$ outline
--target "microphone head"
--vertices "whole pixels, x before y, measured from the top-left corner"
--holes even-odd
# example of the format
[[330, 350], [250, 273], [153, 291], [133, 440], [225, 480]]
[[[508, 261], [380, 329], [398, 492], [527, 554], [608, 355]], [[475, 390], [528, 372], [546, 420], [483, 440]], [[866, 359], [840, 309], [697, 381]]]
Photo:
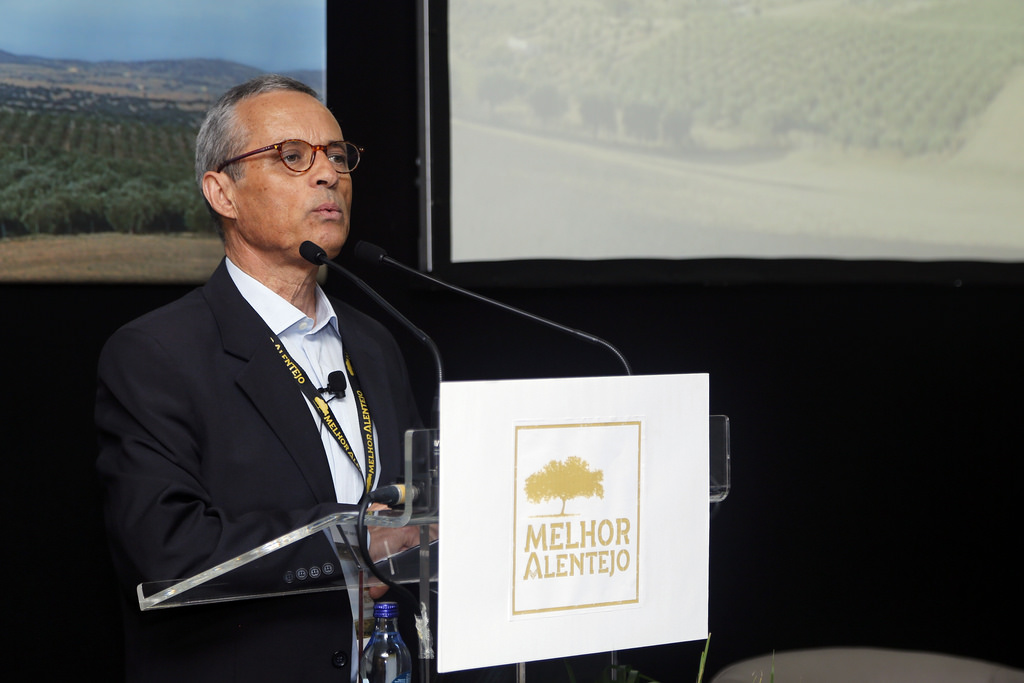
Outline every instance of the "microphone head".
[[310, 241], [305, 241], [300, 245], [299, 250], [301, 257], [315, 265], [319, 265], [328, 260], [326, 253], [320, 246]]
[[382, 248], [376, 245], [363, 241], [356, 243], [354, 253], [357, 259], [375, 264], [380, 264], [387, 255], [386, 251]]
[[327, 390], [343, 398], [345, 395], [347, 387], [347, 382], [345, 374], [343, 371], [331, 371], [328, 376], [328, 383]]

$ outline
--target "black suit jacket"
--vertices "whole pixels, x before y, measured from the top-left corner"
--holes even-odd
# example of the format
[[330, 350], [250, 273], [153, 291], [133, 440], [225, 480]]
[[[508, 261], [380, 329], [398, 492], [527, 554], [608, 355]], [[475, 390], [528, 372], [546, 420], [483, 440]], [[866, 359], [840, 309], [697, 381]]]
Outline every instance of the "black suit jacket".
[[[104, 490], [106, 523], [116, 569], [125, 594], [126, 658], [129, 681], [237, 680], [348, 681], [352, 623], [345, 591], [139, 613], [134, 588], [140, 582], [188, 577], [300, 526], [350, 506], [338, 505], [321, 439], [305, 399], [269, 341], [269, 329], [234, 286], [223, 262], [205, 286], [121, 328], [107, 343], [100, 357], [96, 417], [100, 449], [97, 467]], [[382, 325], [342, 303], [332, 299], [344, 343], [369, 402], [377, 431], [381, 483], [398, 476], [404, 429], [419, 425], [405, 367], [396, 343]]]

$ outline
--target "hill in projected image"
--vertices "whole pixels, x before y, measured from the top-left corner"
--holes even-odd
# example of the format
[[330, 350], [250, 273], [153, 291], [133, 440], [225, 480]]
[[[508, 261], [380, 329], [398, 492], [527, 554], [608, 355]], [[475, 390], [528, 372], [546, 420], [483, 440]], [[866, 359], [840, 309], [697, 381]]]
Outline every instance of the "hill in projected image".
[[[132, 0], [107, 0], [101, 4], [66, 0], [37, 0], [5, 4], [0, 24], [0, 188], [0, 282], [124, 282], [195, 283], [205, 281], [223, 256], [223, 247], [195, 181], [194, 139], [206, 110], [228, 88], [267, 71], [291, 75], [323, 93], [326, 61], [325, 1], [222, 0], [214, 7], [201, 0], [180, 0], [174, 3], [139, 3]], [[280, 19], [305, 28], [303, 41], [280, 41]]]
[[449, 0], [452, 125], [452, 262], [547, 258], [643, 258], [766, 257], [1024, 260], [1024, 45], [1024, 3], [1013, 0], [565, 0]]

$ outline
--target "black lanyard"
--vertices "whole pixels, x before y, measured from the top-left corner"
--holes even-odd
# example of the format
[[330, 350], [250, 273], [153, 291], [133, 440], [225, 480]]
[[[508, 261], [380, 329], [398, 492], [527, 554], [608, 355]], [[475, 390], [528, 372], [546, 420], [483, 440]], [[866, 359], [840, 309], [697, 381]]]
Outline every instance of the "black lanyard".
[[[335, 418], [327, 402], [312, 385], [302, 368], [291, 358], [283, 344], [275, 335], [271, 333], [270, 340], [289, 372], [294, 378], [303, 394], [313, 406], [324, 424], [341, 447], [362, 477], [362, 471], [359, 461], [341, 427]], [[373, 425], [367, 400], [356, 375], [348, 353], [345, 351], [345, 364], [349, 379], [349, 383], [359, 404], [361, 427], [364, 439], [366, 462], [365, 492], [372, 491], [377, 474], [375, 446], [373, 434]]]

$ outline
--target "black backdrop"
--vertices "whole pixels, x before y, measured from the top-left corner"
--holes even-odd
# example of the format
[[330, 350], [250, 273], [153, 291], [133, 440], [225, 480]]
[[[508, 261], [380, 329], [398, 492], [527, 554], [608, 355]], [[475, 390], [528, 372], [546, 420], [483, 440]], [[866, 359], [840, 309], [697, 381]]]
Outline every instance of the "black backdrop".
[[[709, 675], [738, 658], [798, 647], [860, 645], [921, 649], [984, 658], [1024, 668], [1015, 625], [1024, 607], [1016, 557], [1024, 515], [1015, 494], [1022, 480], [1019, 389], [1024, 378], [1024, 286], [974, 284], [968, 277], [958, 285], [858, 284], [753, 284], [711, 287], [691, 285], [490, 289], [484, 293], [606, 338], [621, 348], [639, 373], [710, 372], [712, 411], [732, 417], [734, 490], [711, 518]], [[100, 520], [92, 465], [95, 455], [92, 415], [95, 363], [101, 344], [118, 325], [185, 292], [187, 287], [50, 285], [0, 286], [2, 316], [4, 499], [7, 659], [24, 670], [116, 681], [120, 674], [120, 629]], [[415, 21], [408, 3], [330, 3], [330, 20], [346, 41], [330, 45], [329, 99], [347, 134], [370, 150], [355, 179], [354, 239], [371, 239], [408, 264], [416, 262], [418, 229], [416, 148]], [[615, 361], [600, 350], [427, 289], [410, 288], [399, 278], [354, 267], [435, 338], [444, 355], [448, 380], [617, 373]], [[701, 642], [626, 652], [622, 658], [665, 682], [695, 677]], [[430, 395], [431, 367], [418, 345], [400, 331], [424, 404]], [[345, 285], [330, 280], [327, 288], [375, 310]]]

